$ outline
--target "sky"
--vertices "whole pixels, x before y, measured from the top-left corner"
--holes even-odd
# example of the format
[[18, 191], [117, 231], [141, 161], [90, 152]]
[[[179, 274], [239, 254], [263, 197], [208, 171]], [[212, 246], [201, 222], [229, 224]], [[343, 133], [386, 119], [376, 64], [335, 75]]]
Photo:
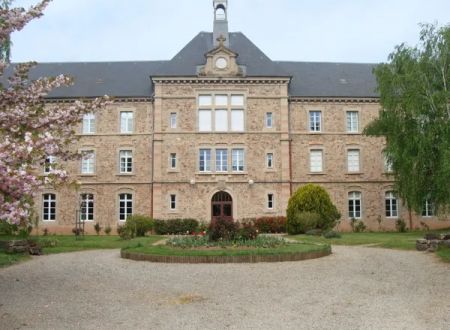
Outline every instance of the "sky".
[[[417, 44], [420, 30], [419, 23], [437, 23], [442, 26], [450, 23], [450, 0], [229, 0], [228, 20], [230, 32], [241, 31], [273, 60], [296, 61], [376, 63], [386, 61], [395, 46], [403, 42], [413, 46]], [[213, 0], [53, 0], [45, 11], [44, 16], [31, 22], [21, 31], [13, 34], [12, 61], [67, 62], [127, 61], [169, 60], [201, 31], [213, 31]], [[38, 0], [16, 0], [13, 5], [27, 8]]]

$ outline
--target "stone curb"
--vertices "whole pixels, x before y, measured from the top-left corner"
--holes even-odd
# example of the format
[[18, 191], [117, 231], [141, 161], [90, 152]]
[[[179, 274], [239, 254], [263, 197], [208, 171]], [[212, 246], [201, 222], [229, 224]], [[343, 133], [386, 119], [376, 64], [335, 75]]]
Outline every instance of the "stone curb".
[[324, 257], [332, 254], [331, 247], [329, 249], [322, 251], [288, 253], [277, 255], [254, 255], [232, 256], [166, 256], [129, 252], [121, 250], [121, 258], [137, 261], [142, 261], [164, 263], [180, 263], [193, 264], [212, 263], [216, 264], [233, 263], [248, 263], [271, 262], [280, 262], [299, 261]]

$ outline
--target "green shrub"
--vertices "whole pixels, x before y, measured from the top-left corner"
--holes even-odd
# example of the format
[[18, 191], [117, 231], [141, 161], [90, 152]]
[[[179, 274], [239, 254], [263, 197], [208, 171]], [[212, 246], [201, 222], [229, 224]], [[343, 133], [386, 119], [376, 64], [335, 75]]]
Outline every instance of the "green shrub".
[[102, 226], [101, 228], [100, 223], [96, 223], [94, 226], [94, 230], [95, 229], [97, 235], [99, 235], [102, 229]]
[[400, 218], [396, 220], [396, 222], [395, 226], [398, 232], [403, 233], [407, 231], [407, 229], [406, 222], [402, 219]]
[[139, 215], [135, 214], [137, 215], [132, 215], [128, 216], [126, 222], [124, 226], [124, 231], [127, 231], [127, 233], [131, 238], [138, 237], [143, 237], [147, 234], [146, 233], [152, 230], [154, 224], [152, 218], [147, 216], [141, 215]]
[[43, 248], [54, 247], [58, 246], [59, 244], [60, 243], [58, 239], [49, 237], [47, 239], [47, 237], [45, 238], [40, 238], [38, 242], [37, 242], [39, 246]]
[[208, 236], [210, 241], [217, 241], [222, 240], [227, 241], [231, 241], [236, 239], [238, 235], [239, 225], [238, 223], [232, 220], [228, 220], [221, 218], [211, 221], [208, 230]]
[[332, 231], [328, 231], [323, 234], [323, 237], [327, 239], [336, 238], [341, 238], [341, 237], [340, 233], [339, 233], [335, 231], [331, 230]]
[[258, 232], [257, 228], [252, 224], [254, 223], [248, 222], [250, 223], [246, 223], [242, 224], [240, 230], [239, 228], [238, 235], [239, 239], [244, 240], [252, 240], [256, 239], [258, 235]]
[[288, 217], [287, 226], [287, 232], [292, 235], [302, 234], [313, 229], [317, 229], [318, 224], [321, 220], [319, 215], [315, 213], [307, 212], [297, 212]]
[[333, 228], [336, 224], [336, 222], [341, 216], [334, 204], [332, 203], [328, 193], [325, 189], [317, 185], [309, 184], [298, 189], [289, 199], [287, 211], [287, 229], [289, 234], [294, 227], [298, 226], [298, 214], [306, 212], [318, 214], [319, 216], [318, 220], [314, 227], [304, 229], [300, 232], [304, 232], [310, 229], [320, 229], [325, 230]]
[[17, 225], [15, 224], [11, 224], [3, 220], [0, 220], [0, 235], [13, 236], [15, 236], [18, 232], [19, 229]]
[[275, 217], [265, 217], [257, 218], [254, 223], [256, 227], [260, 233], [285, 233], [286, 231], [286, 217], [282, 216], [279, 216]]
[[105, 234], [109, 236], [112, 230], [111, 226], [109, 225], [107, 225], [104, 230]]
[[125, 239], [127, 240], [132, 238], [131, 235], [130, 229], [128, 227], [127, 229], [125, 225], [118, 225], [116, 230], [117, 230], [118, 235], [123, 239]]
[[367, 228], [367, 227], [362, 220], [357, 220], [354, 218], [353, 217], [350, 221], [350, 224], [353, 232], [357, 233], [364, 232]]
[[194, 219], [173, 219], [171, 220], [154, 220], [154, 229], [156, 234], [161, 235], [171, 235], [190, 234], [198, 231], [200, 226], [199, 222]]

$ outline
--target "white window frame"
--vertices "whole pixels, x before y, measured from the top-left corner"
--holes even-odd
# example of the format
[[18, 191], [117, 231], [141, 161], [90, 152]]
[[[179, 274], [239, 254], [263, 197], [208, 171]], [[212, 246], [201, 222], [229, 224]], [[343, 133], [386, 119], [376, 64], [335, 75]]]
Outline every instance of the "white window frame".
[[[310, 172], [313, 173], [322, 173], [323, 171], [323, 150], [321, 149], [311, 149], [310, 152]], [[314, 163], [315, 161], [319, 161], [319, 163]]]
[[56, 210], [57, 212], [56, 206], [57, 208], [56, 199], [56, 194], [50, 193], [46, 193], [42, 195], [42, 220], [45, 222], [52, 222], [56, 221]]
[[228, 171], [228, 149], [223, 148], [219, 148], [215, 150], [216, 160], [215, 164], [215, 168], [217, 173], [227, 173]]
[[170, 153], [169, 158], [170, 169], [174, 170], [177, 169], [177, 154], [175, 153]]
[[233, 148], [232, 151], [232, 172], [236, 173], [240, 173], [245, 172], [245, 149], [241, 148]]
[[[119, 220], [120, 222], [124, 222], [126, 221], [128, 216], [133, 215], [133, 206], [134, 208], [133, 201], [133, 194], [131, 193], [120, 193], [118, 197], [119, 199]], [[124, 207], [121, 206], [122, 203], [124, 203]], [[127, 212], [130, 210], [131, 208], [131, 212]]]
[[273, 169], [274, 167], [274, 154], [271, 152], [270, 152], [266, 154], [266, 168], [269, 169]]
[[392, 162], [391, 162], [386, 154], [387, 153], [383, 153], [383, 168], [385, 173], [392, 173], [393, 171], [393, 166]]
[[176, 112], [172, 112], [171, 114], [170, 112], [170, 128], [173, 129], [177, 128], [177, 114]]
[[322, 130], [322, 111], [315, 110], [313, 111], [309, 111], [309, 131], [312, 132], [321, 132]]
[[350, 133], [359, 133], [359, 112], [357, 111], [352, 110], [346, 112], [346, 122], [347, 132]]
[[169, 207], [171, 211], [175, 211], [177, 208], [177, 195], [175, 194], [170, 194], [169, 199]]
[[131, 150], [120, 150], [119, 153], [119, 173], [122, 174], [132, 174], [134, 170], [133, 157], [133, 151]]
[[94, 221], [94, 206], [95, 208], [94, 199], [94, 195], [91, 193], [84, 193], [80, 195], [80, 220], [89, 222], [90, 221]]
[[95, 134], [96, 130], [96, 117], [94, 113], [87, 113], [89, 114], [84, 114], [83, 116], [82, 133], [85, 134]]
[[200, 173], [210, 173], [211, 171], [211, 164], [212, 160], [211, 155], [211, 149], [209, 148], [201, 148], [199, 151], [199, 159], [198, 157], [199, 162], [199, 166], [198, 168]]
[[46, 157], [44, 165], [44, 174], [50, 174], [54, 169], [55, 168], [51, 165], [56, 163], [57, 159], [55, 156], [50, 155]]
[[129, 134], [134, 132], [134, 112], [132, 111], [127, 111], [123, 110], [125, 111], [120, 111], [120, 132], [123, 134]]
[[362, 218], [361, 213], [362, 215], [362, 193], [358, 191], [353, 191], [348, 193], [348, 215], [349, 219], [360, 219]]
[[274, 194], [272, 193], [268, 193], [267, 196], [267, 209], [269, 210], [273, 210], [274, 208], [275, 201]]
[[395, 192], [391, 191], [389, 191], [385, 193], [385, 214], [386, 218], [398, 218], [399, 210], [399, 202]]
[[81, 174], [86, 175], [91, 175], [95, 174], [96, 157], [95, 150], [83, 150], [82, 152], [81, 165]]
[[361, 170], [360, 158], [361, 159], [360, 153], [360, 149], [348, 149], [347, 152], [347, 171], [350, 173], [359, 173]]
[[266, 114], [265, 123], [266, 128], [273, 128], [273, 113], [271, 112], [267, 112]]
[[422, 217], [428, 218], [436, 216], [435, 215], [434, 206], [430, 199], [426, 199], [423, 206], [422, 213]]

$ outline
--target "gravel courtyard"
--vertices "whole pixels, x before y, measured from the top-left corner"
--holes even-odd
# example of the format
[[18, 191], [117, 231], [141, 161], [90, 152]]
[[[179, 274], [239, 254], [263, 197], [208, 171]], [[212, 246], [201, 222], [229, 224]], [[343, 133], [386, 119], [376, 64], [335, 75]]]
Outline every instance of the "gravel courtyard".
[[154, 264], [120, 259], [118, 250], [84, 252], [37, 257], [28, 262], [0, 270], [0, 329], [450, 329], [450, 265], [439, 262], [434, 256], [421, 253], [359, 247], [335, 247], [331, 256], [309, 261], [281, 263], [207, 265]]

